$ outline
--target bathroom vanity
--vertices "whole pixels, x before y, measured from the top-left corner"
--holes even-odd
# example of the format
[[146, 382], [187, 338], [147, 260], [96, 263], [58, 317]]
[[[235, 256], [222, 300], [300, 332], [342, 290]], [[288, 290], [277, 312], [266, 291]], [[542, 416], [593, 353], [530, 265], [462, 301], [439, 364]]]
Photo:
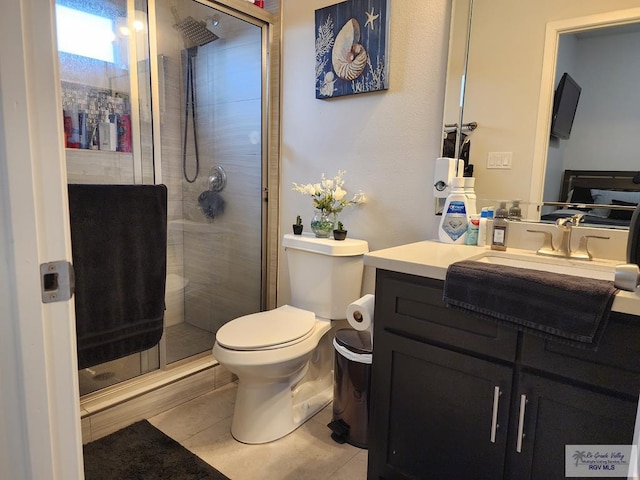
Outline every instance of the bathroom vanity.
[[[627, 291], [618, 294], [603, 338], [597, 351], [573, 347], [532, 335], [446, 307], [442, 299], [446, 268], [453, 262], [481, 257], [492, 252], [483, 248], [447, 245], [434, 242], [419, 243], [373, 252], [365, 257], [365, 264], [376, 268], [375, 344], [372, 377], [368, 478], [475, 479], [544, 479], [565, 478], [565, 445], [615, 444], [630, 445], [633, 441], [640, 382], [640, 297]], [[516, 257], [537, 262], [532, 252], [511, 250], [503, 258]], [[583, 265], [595, 269], [597, 264]]]

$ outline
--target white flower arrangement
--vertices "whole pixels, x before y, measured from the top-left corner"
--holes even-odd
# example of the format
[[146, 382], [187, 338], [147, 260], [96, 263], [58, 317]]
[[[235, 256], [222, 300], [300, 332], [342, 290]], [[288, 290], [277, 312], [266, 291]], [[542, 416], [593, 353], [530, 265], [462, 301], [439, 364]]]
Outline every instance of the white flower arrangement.
[[312, 197], [313, 207], [327, 214], [334, 214], [334, 222], [338, 213], [342, 212], [345, 207], [364, 203], [366, 200], [365, 194], [361, 191], [355, 194], [351, 199], [347, 199], [347, 191], [343, 188], [345, 171], [339, 170], [336, 176], [331, 179], [326, 178], [323, 172], [320, 183], [310, 184], [299, 184], [293, 181], [293, 190]]

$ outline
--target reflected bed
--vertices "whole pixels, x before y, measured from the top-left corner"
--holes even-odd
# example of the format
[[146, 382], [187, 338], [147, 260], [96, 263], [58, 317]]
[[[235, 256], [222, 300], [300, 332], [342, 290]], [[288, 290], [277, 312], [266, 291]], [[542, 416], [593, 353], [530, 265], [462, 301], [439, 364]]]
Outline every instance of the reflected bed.
[[628, 227], [633, 211], [640, 201], [640, 171], [604, 171], [582, 170], [566, 170], [563, 175], [562, 188], [557, 202], [544, 202], [543, 213], [540, 221], [554, 222], [559, 218], [563, 218], [578, 214], [583, 214], [582, 223], [586, 225], [596, 225], [612, 227]]

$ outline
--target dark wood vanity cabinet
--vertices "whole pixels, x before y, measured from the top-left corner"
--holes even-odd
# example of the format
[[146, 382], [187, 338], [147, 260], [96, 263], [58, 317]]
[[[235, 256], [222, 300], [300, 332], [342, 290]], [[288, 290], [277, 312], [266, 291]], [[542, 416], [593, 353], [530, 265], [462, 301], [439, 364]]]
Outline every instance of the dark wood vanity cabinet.
[[[640, 376], [640, 320], [635, 326], [631, 318], [612, 319], [598, 352], [584, 351], [521, 334], [514, 330], [446, 307], [442, 301], [442, 281], [378, 269], [376, 283], [375, 333], [369, 437], [368, 479], [565, 479], [565, 444], [632, 444]], [[613, 353], [621, 336], [634, 343], [621, 356]]]
[[[538, 479], [543, 480], [565, 479], [565, 445], [631, 445], [633, 438], [637, 402], [614, 395], [597, 392], [562, 381], [557, 381], [522, 371], [518, 376], [518, 385], [512, 404], [516, 411], [510, 422], [506, 467], [504, 478], [517, 480]], [[520, 414], [522, 407], [525, 413]]]

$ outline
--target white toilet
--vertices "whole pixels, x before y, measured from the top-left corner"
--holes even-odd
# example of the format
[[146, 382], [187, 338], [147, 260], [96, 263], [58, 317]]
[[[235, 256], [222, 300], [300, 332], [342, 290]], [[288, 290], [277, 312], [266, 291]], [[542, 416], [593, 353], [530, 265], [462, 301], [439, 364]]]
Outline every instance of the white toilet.
[[294, 430], [331, 401], [333, 392], [333, 349], [331, 339], [326, 333], [331, 329], [331, 320], [345, 319], [348, 304], [360, 297], [363, 269], [363, 255], [369, 251], [367, 241], [352, 239], [338, 241], [311, 236], [287, 234], [282, 238], [287, 257], [291, 289], [291, 306], [287, 305], [271, 310], [237, 318], [222, 326], [217, 333], [212, 353], [219, 363], [237, 375], [239, 380], [231, 432], [234, 438], [242, 442], [252, 444], [266, 443], [280, 438]]

